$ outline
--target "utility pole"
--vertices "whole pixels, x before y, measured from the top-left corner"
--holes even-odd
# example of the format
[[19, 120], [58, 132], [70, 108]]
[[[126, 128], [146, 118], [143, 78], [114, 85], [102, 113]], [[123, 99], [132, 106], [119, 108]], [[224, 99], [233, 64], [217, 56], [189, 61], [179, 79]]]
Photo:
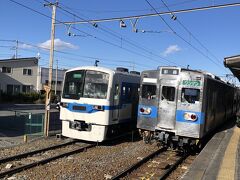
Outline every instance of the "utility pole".
[[18, 40], [16, 40], [16, 44], [15, 53], [15, 59], [17, 59], [18, 55]]
[[56, 60], [56, 68], [55, 72], [56, 70], [55, 79], [55, 95], [57, 95], [57, 88], [58, 74], [58, 60]]
[[50, 51], [49, 68], [49, 75], [48, 86], [45, 86], [44, 88], [46, 92], [45, 110], [45, 115], [44, 132], [44, 136], [47, 137], [48, 137], [49, 133], [49, 129], [50, 111], [51, 98], [52, 82], [52, 76], [53, 66], [54, 52], [54, 48], [55, 30], [55, 24], [56, 12], [56, 8], [58, 4], [58, 1], [55, 2], [57, 3], [51, 3], [43, 5], [46, 6], [51, 6], [52, 8], [52, 15], [51, 32], [51, 44]]

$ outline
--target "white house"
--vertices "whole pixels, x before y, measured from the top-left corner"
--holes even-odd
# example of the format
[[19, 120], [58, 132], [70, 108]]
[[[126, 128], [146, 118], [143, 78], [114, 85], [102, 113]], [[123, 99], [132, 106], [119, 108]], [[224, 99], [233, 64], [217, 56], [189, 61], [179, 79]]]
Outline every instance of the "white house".
[[[44, 91], [44, 90], [43, 86], [47, 84], [48, 84], [48, 74], [49, 70], [48, 68], [40, 67], [38, 65], [38, 58], [34, 57], [29, 58], [6, 59], [0, 60], [0, 90], [9, 94], [27, 93], [32, 92], [37, 92]], [[55, 88], [55, 82], [57, 82], [56, 90], [57, 94], [60, 94], [63, 80], [64, 74], [66, 70], [58, 70], [57, 73], [57, 81], [56, 78], [56, 71], [57, 70], [53, 69], [53, 74], [52, 89], [54, 92]]]

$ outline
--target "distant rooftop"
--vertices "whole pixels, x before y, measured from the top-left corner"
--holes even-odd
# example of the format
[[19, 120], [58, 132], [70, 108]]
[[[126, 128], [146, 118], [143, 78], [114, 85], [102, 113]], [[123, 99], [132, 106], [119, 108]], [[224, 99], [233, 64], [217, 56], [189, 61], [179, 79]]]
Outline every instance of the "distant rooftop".
[[33, 60], [38, 61], [38, 58], [34, 57], [30, 57], [26, 58], [16, 58], [4, 59], [0, 59], [0, 62], [4, 62], [15, 61], [24, 61]]

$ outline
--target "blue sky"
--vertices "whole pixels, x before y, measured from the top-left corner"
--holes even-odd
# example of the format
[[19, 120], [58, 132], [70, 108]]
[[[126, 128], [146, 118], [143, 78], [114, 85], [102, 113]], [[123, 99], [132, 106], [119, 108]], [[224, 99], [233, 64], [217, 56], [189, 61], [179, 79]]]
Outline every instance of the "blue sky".
[[[130, 20], [125, 21], [127, 28], [119, 28], [119, 21], [98, 23], [98, 29], [89, 24], [84, 24], [72, 25], [70, 29], [66, 26], [61, 24], [56, 26], [56, 50], [61, 51], [55, 53], [55, 65], [57, 59], [61, 68], [69, 68], [86, 65], [93, 65], [96, 58], [100, 61], [99, 65], [112, 68], [119, 66], [125, 66], [132, 70], [132, 69], [140, 71], [150, 69], [155, 69], [159, 66], [166, 65], [175, 65], [185, 67], [188, 65], [193, 69], [201, 69], [221, 76], [231, 72], [223, 66], [224, 57], [240, 54], [240, 38], [239, 34], [240, 30], [240, 25], [239, 21], [240, 13], [240, 6], [217, 9], [176, 14], [177, 18], [191, 33], [185, 31], [183, 27], [176, 21], [172, 20], [170, 15], [163, 15], [162, 17], [167, 23], [177, 34], [172, 33], [170, 28], [158, 16], [139, 19], [136, 26], [138, 33], [133, 32], [132, 26]], [[9, 0], [2, 0], [0, 3], [0, 20], [1, 24], [0, 35], [0, 59], [4, 59], [12, 57], [15, 51], [14, 47], [17, 43], [4, 40], [20, 40], [18, 52], [19, 57], [30, 57], [40, 55], [40, 65], [47, 67], [49, 60], [49, 51], [43, 49], [40, 47], [48, 47], [50, 38], [51, 26], [51, 19], [23, 7]], [[80, 21], [79, 17], [85, 20], [129, 16], [150, 13], [154, 13], [154, 11], [145, 0], [123, 0], [119, 1], [103, 0], [102, 1], [96, 0], [87, 1], [81, 0], [75, 1], [63, 0], [59, 0], [60, 6], [57, 10], [57, 20], [62, 22], [67, 21]], [[234, 3], [239, 1], [207, 0], [203, 1], [197, 0], [165, 0], [165, 2], [171, 10], [175, 10], [229, 3]], [[48, 16], [51, 16], [51, 8], [44, 6], [44, 0], [13, 0]], [[147, 0], [158, 12], [167, 11], [161, 0]], [[205, 48], [202, 47], [193, 37], [197, 38]], [[77, 36], [67, 36], [68, 31]], [[77, 16], [70, 15], [68, 12], [76, 14]], [[141, 33], [143, 29], [146, 33]]]

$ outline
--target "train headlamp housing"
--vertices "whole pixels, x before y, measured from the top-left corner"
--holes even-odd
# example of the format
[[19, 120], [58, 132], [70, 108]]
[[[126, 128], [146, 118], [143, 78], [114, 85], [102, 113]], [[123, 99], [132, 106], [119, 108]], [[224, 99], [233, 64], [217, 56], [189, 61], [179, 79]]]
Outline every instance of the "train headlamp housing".
[[60, 102], [60, 106], [62, 106], [64, 108], [68, 108], [68, 103], [62, 102]]
[[197, 114], [189, 112], [185, 112], [184, 115], [184, 119], [190, 121], [196, 121], [198, 118]]
[[142, 114], [147, 115], [151, 114], [152, 111], [151, 108], [147, 107], [141, 107], [139, 110], [141, 115]]

